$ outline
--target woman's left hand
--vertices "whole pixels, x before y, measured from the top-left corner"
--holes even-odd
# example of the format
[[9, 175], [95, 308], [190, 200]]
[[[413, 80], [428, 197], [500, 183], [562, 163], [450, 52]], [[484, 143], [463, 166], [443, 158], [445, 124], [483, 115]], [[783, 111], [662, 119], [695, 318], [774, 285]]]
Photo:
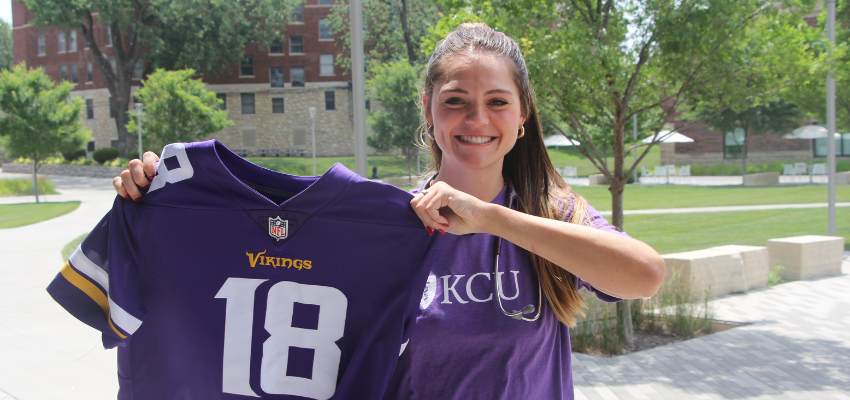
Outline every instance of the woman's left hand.
[[458, 235], [481, 232], [481, 225], [488, 207], [493, 205], [482, 201], [473, 196], [458, 190], [443, 182], [435, 182], [430, 187], [415, 195], [410, 204], [430, 233], [435, 230], [445, 234], [446, 232]]

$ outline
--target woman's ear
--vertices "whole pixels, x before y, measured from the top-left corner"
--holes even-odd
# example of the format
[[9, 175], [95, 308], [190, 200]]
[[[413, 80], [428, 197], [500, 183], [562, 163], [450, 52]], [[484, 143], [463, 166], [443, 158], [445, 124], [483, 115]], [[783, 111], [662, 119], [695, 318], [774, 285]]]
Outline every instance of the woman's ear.
[[422, 94], [422, 102], [426, 124], [429, 126], [433, 126], [430, 110], [431, 110], [430, 105], [428, 102], [428, 96], [424, 91]]

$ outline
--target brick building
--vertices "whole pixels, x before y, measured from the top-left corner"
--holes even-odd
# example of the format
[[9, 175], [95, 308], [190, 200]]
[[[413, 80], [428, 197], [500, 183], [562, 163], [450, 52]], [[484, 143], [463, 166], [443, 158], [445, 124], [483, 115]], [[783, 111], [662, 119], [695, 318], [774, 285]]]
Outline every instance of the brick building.
[[[316, 155], [353, 155], [353, 115], [350, 76], [334, 65], [340, 49], [336, 44], [327, 19], [333, 0], [305, 0], [280, 39], [265, 48], [252, 43], [246, 47], [246, 58], [216, 78], [203, 78], [208, 90], [218, 93], [234, 125], [212, 136], [233, 149], [242, 149], [250, 155], [259, 154], [259, 149], [309, 149], [311, 124], [308, 107], [316, 107]], [[86, 126], [91, 128], [96, 148], [113, 146], [117, 134], [110, 97], [103, 78], [81, 32], [59, 30], [54, 27], [39, 29], [27, 23], [35, 17], [24, 5], [13, 0], [13, 34], [15, 63], [25, 61], [29, 67], [43, 67], [48, 76], [57, 81], [67, 80], [77, 85], [71, 95], [85, 99], [86, 109], [81, 117]], [[93, 30], [95, 39], [108, 59], [113, 56], [110, 28], [97, 23]], [[134, 70], [133, 91], [137, 90], [145, 65], [139, 62]]]

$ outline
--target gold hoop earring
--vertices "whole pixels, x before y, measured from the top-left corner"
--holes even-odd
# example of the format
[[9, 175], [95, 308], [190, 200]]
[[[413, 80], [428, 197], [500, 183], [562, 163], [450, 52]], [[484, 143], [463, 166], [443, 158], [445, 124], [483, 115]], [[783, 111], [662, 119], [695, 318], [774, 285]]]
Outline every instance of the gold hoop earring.
[[519, 134], [517, 138], [517, 139], [521, 138], [525, 135], [525, 131], [524, 126], [521, 125], [520, 128]]

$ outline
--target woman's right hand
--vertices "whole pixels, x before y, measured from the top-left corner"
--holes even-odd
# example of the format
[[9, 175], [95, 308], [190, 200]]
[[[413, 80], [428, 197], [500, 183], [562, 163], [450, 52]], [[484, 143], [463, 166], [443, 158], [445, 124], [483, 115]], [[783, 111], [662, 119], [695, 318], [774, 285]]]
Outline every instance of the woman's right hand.
[[129, 162], [129, 169], [122, 171], [120, 176], [113, 178], [113, 186], [118, 194], [126, 198], [141, 202], [141, 194], [139, 187], [146, 189], [150, 187], [150, 184], [156, 172], [156, 165], [160, 158], [154, 153], [149, 151], [143, 154], [143, 160], [134, 159]]

